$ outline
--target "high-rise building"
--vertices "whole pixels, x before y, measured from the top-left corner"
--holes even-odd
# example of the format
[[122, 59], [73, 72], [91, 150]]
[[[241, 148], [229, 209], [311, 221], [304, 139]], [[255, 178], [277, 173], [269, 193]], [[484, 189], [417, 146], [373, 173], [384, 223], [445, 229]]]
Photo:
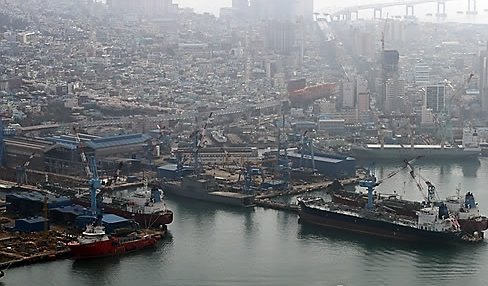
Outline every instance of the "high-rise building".
[[353, 81], [344, 81], [342, 85], [342, 93], [343, 99], [342, 104], [343, 108], [354, 108], [355, 106], [355, 82]]
[[142, 15], [146, 17], [154, 17], [163, 16], [167, 15], [172, 14], [176, 11], [176, 5], [170, 0], [136, 0], [138, 1], [130, 0], [106, 0], [106, 4], [114, 11], [122, 13], [133, 13]]
[[356, 81], [356, 102], [357, 102], [356, 106], [359, 112], [365, 112], [369, 110], [370, 106], [370, 94], [368, 86], [368, 81], [362, 77], [358, 77]]
[[416, 85], [420, 85], [421, 86], [429, 84], [430, 80], [430, 67], [425, 64], [420, 63], [415, 65], [414, 72], [414, 81]]
[[247, 0], [232, 0], [232, 8], [235, 15], [239, 17], [245, 16], [248, 14], [249, 8], [249, 1]]
[[445, 85], [441, 84], [437, 84], [439, 85], [430, 85], [425, 87], [425, 91], [424, 104], [426, 108], [430, 109], [435, 113], [441, 112], [444, 109], [445, 105]]
[[405, 96], [405, 80], [395, 77], [387, 80], [385, 87], [385, 92], [386, 94], [384, 106], [384, 114], [388, 114], [394, 111], [398, 112], [402, 109], [401, 107], [402, 101], [399, 99], [403, 99]]
[[253, 16], [259, 19], [264, 20], [268, 20], [289, 21], [295, 23], [301, 17], [305, 23], [309, 23], [313, 21], [313, 0], [250, 0], [250, 7]]
[[374, 38], [372, 33], [363, 30], [359, 28], [355, 28], [352, 32], [352, 41], [353, 49], [354, 53], [360, 56], [364, 57], [369, 60], [372, 60], [375, 54], [375, 49]]
[[389, 21], [385, 23], [384, 30], [384, 38], [385, 42], [389, 43], [389, 46], [397, 47], [401, 46], [404, 41], [404, 27], [405, 23], [406, 22], [402, 21], [392, 20], [394, 21]]
[[294, 47], [296, 38], [296, 25], [290, 22], [286, 22], [273, 20], [274, 21], [268, 21], [266, 27], [265, 43], [267, 48], [281, 54], [290, 54]]
[[487, 112], [488, 112], [488, 43], [487, 46], [487, 50], [480, 53], [479, 80], [480, 98], [482, 111]]
[[391, 78], [396, 74], [398, 74], [399, 56], [399, 52], [396, 50], [384, 50], [382, 53], [382, 65], [383, 75], [387, 78]]
[[[397, 50], [383, 50], [381, 54], [381, 86], [377, 95], [377, 100], [378, 106], [383, 112], [387, 113], [391, 112], [393, 107], [396, 106], [396, 101], [392, 97], [392, 88], [396, 89], [398, 76], [399, 78], [399, 54]], [[390, 94], [388, 94], [388, 89], [390, 89]]]

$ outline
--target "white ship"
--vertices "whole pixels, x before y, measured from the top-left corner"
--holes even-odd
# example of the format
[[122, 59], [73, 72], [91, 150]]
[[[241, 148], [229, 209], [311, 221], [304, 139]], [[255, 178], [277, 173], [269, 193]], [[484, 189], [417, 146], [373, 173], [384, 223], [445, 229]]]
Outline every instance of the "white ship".
[[475, 158], [479, 156], [481, 152], [478, 135], [476, 130], [469, 128], [465, 128], [463, 132], [463, 145], [421, 145], [383, 144], [367, 144], [359, 146], [355, 145], [351, 146], [351, 156], [360, 159], [372, 159], [395, 160], [409, 160], [413, 158], [420, 157], [439, 160], [452, 160], [457, 159], [464, 160], [468, 158]]

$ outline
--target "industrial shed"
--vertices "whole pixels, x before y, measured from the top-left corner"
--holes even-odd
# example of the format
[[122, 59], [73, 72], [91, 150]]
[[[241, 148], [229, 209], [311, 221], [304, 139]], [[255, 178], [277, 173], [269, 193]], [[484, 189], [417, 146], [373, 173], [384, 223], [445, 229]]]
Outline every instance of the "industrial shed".
[[31, 217], [29, 218], [24, 218], [15, 220], [15, 228], [13, 228], [17, 231], [24, 232], [37, 232], [44, 231], [45, 229], [45, 223], [47, 223], [47, 230], [49, 230], [49, 220], [48, 220], [43, 217]]
[[[340, 179], [354, 177], [356, 174], [356, 161], [354, 158], [342, 156], [325, 156], [320, 154], [315, 156], [314, 155], [315, 167], [318, 173], [323, 174], [326, 178], [335, 179]], [[303, 156], [303, 161], [301, 160], [302, 155], [299, 153], [288, 153], [288, 157], [292, 164], [293, 168], [312, 168], [312, 156], [307, 154]]]
[[14, 192], [16, 193], [6, 194], [6, 209], [7, 213], [20, 215], [23, 216], [35, 216], [42, 215], [44, 207], [45, 202], [44, 201], [46, 197], [47, 206], [48, 210], [54, 208], [65, 206], [68, 206], [72, 204], [71, 199], [61, 196], [57, 196], [50, 194], [43, 194], [36, 192]]

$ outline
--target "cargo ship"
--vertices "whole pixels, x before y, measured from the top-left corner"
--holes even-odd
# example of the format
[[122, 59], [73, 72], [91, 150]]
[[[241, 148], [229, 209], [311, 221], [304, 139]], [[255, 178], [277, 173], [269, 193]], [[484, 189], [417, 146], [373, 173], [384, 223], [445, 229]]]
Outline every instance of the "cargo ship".
[[409, 160], [413, 158], [421, 157], [438, 160], [465, 160], [471, 158], [476, 158], [480, 155], [481, 149], [479, 148], [464, 148], [461, 146], [455, 146], [447, 145], [449, 146], [433, 145], [413, 145], [415, 146], [396, 144], [384, 144], [383, 146], [380, 144], [367, 144], [363, 145], [352, 145], [350, 151], [351, 156], [358, 159], [366, 159], [385, 160], [398, 161]]
[[343, 205], [327, 202], [321, 198], [301, 198], [298, 200], [300, 207], [299, 215], [301, 223], [307, 223], [333, 229], [337, 229], [351, 232], [398, 240], [416, 242], [431, 242], [435, 243], [458, 242], [478, 242], [483, 240], [483, 233], [468, 234], [462, 231], [456, 218], [449, 215], [446, 206], [431, 206], [423, 208], [417, 211], [417, 218], [405, 216], [394, 215], [377, 208], [361, 208]]
[[155, 234], [139, 233], [133, 233], [122, 237], [118, 237], [107, 235], [103, 226], [97, 225], [87, 225], [86, 230], [80, 235], [76, 241], [69, 242], [68, 245], [74, 259], [84, 259], [105, 257], [126, 254], [124, 253], [132, 252], [147, 248], [152, 247], [160, 240], [163, 235], [162, 233]]
[[[481, 215], [476, 201], [472, 192], [467, 192], [463, 198], [459, 194], [454, 196], [449, 197], [445, 200], [429, 200], [422, 202], [406, 200], [400, 198], [395, 194], [388, 195], [384, 194], [375, 194], [376, 206], [388, 213], [416, 218], [418, 211], [432, 203], [438, 206], [442, 204], [446, 205], [450, 213], [456, 217], [460, 225], [462, 231], [470, 234], [482, 232], [488, 229], [488, 218]], [[362, 207], [366, 205], [368, 200], [367, 194], [346, 191], [335, 186], [329, 192], [333, 203], [355, 207]], [[435, 192], [435, 188], [429, 181], [428, 190], [431, 194], [432, 198], [439, 197], [431, 192]]]
[[[172, 223], [173, 219], [173, 212], [167, 208], [163, 200], [163, 194], [162, 190], [156, 187], [152, 187], [150, 191], [146, 189], [140, 192], [137, 192], [126, 198], [113, 197], [103, 198], [101, 205], [105, 213], [112, 213], [129, 219], [133, 219], [144, 227], [155, 227]], [[74, 198], [74, 202], [86, 207], [90, 206], [90, 197], [78, 197]]]
[[253, 194], [239, 192], [240, 188], [236, 190], [228, 191], [223, 187], [218, 185], [215, 178], [212, 176], [201, 176], [192, 175], [184, 177], [178, 181], [163, 181], [162, 186], [167, 194], [199, 200], [247, 208], [255, 206], [254, 201], [255, 195]]

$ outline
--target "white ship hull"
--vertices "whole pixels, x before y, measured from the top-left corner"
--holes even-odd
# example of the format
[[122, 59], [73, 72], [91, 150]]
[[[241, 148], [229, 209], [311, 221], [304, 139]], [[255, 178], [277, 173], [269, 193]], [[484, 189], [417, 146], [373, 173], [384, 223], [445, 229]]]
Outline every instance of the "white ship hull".
[[372, 159], [395, 160], [409, 160], [418, 157], [440, 160], [456, 160], [454, 159], [464, 160], [468, 158], [477, 158], [480, 154], [480, 149], [476, 148], [469, 149], [450, 147], [441, 148], [441, 145], [415, 145], [413, 149], [412, 147], [407, 145], [386, 145], [382, 148], [377, 144], [369, 144], [365, 146], [352, 146], [351, 151], [352, 156], [359, 159]]

